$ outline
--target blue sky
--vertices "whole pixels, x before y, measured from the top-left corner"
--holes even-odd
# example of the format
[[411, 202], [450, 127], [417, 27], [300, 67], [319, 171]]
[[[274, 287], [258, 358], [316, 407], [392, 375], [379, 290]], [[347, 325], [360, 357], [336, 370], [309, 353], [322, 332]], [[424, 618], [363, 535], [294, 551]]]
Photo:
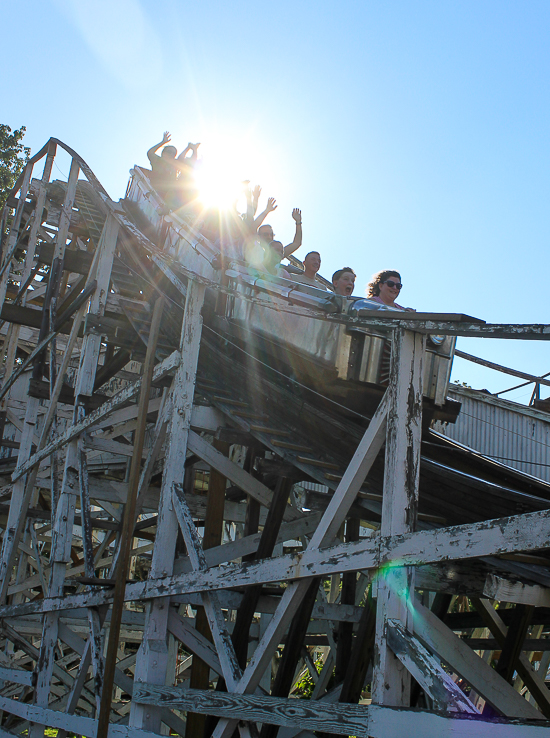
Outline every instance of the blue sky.
[[[36, 151], [51, 135], [61, 139], [83, 156], [113, 198], [123, 197], [131, 165], [146, 164], [146, 151], [168, 129], [180, 150], [190, 141], [202, 141], [204, 158], [230, 157], [238, 174], [264, 186], [261, 207], [268, 195], [276, 196], [279, 207], [269, 218], [280, 240], [290, 242], [293, 234], [292, 207], [303, 210], [304, 246], [297, 256], [319, 249], [326, 277], [345, 264], [358, 272], [356, 294], [362, 294], [372, 273], [385, 267], [400, 269], [404, 285], [402, 303], [424, 310], [467, 313], [492, 322], [548, 322], [550, 162], [549, 112], [550, 48], [548, 42], [550, 4], [546, 1], [400, 1], [239, 3], [132, 0], [30, 0], [24, 3], [4, 3], [1, 12], [5, 32], [0, 53], [4, 74], [0, 83], [3, 106], [1, 121], [13, 127], [27, 126], [26, 144]], [[549, 343], [459, 339], [460, 349], [536, 375], [550, 371]], [[457, 359], [453, 377], [495, 392], [520, 382]], [[505, 396], [522, 401], [529, 400], [530, 387]]]

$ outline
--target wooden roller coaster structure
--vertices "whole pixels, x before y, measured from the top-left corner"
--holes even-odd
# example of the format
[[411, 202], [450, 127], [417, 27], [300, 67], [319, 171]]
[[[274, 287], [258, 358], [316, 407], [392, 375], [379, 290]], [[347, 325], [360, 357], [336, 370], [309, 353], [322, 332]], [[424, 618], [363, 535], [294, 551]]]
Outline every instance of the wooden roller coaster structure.
[[[549, 325], [494, 325], [462, 315], [375, 311], [318, 290], [255, 274], [226, 259], [183, 213], [167, 213], [143, 169], [134, 168], [125, 199], [114, 203], [81, 157], [53, 138], [27, 165], [3, 210], [0, 297], [3, 378], [0, 393], [0, 735], [70, 735], [145, 738], [168, 734], [192, 737], [345, 735], [389, 738], [409, 732], [424, 736], [547, 736], [550, 725], [550, 694], [545, 679], [550, 657], [550, 485], [460, 446], [430, 429], [432, 419], [453, 421], [460, 407], [445, 397], [456, 336], [548, 341]], [[51, 181], [53, 160], [61, 148], [72, 160], [67, 181]]]

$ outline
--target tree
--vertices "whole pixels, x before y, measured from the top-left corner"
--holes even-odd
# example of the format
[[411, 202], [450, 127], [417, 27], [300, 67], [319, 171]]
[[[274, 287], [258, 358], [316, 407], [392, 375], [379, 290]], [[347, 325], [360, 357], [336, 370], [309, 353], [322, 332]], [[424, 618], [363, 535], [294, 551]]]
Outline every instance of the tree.
[[2, 209], [9, 193], [28, 160], [29, 160], [30, 148], [24, 146], [21, 142], [25, 134], [26, 129], [25, 125], [13, 131], [7, 124], [0, 124], [0, 212]]

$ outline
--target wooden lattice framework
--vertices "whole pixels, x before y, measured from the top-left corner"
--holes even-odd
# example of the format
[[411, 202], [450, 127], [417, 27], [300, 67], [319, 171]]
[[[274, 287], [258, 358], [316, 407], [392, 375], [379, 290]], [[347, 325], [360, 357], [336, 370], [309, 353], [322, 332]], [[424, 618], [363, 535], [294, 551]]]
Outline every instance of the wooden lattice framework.
[[[171, 263], [161, 246], [174, 222], [168, 215], [156, 234], [138, 226], [125, 202], [113, 203], [82, 159], [54, 138], [29, 162], [4, 211], [0, 295], [4, 367], [0, 414], [2, 428], [0, 594], [1, 735], [43, 735], [46, 726], [68, 734], [148, 737], [168, 733], [190, 736], [277, 735], [339, 734], [388, 738], [409, 731], [426, 736], [543, 736], [550, 727], [550, 695], [544, 681], [550, 654], [544, 638], [549, 606], [550, 489], [494, 464], [485, 481], [472, 477], [472, 489], [498, 488], [505, 511], [505, 499], [523, 500], [520, 514], [452, 525], [419, 509], [423, 405], [422, 378], [427, 333], [548, 341], [550, 326], [491, 325], [431, 315], [367, 319], [393, 329], [391, 380], [369, 422], [356, 424], [306, 397], [293, 398], [286, 384], [265, 373], [235, 369], [227, 342], [203, 330], [207, 292], [228, 295], [206, 245], [188, 229], [193, 266]], [[68, 181], [51, 183], [52, 165], [59, 145], [72, 156]], [[311, 494], [304, 505], [295, 481], [326, 482], [331, 494]], [[335, 461], [321, 426], [338, 435], [335, 445], [348, 451], [345, 463]], [[309, 699], [295, 700], [296, 683], [310, 682]], [[383, 496], [368, 488], [369, 473], [378, 474]], [[445, 465], [447, 479], [461, 472]], [[337, 320], [311, 312], [311, 320]], [[513, 605], [495, 609], [495, 600]], [[364, 704], [367, 684], [372, 702]]]

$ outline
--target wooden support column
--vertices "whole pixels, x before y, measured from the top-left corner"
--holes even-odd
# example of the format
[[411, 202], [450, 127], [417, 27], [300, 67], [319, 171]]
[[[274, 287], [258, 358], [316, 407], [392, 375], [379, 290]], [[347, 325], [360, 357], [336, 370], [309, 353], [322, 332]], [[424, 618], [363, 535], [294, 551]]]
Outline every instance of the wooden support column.
[[[390, 383], [388, 389], [389, 401], [386, 446], [381, 536], [390, 536], [415, 531], [418, 499], [423, 386], [423, 356], [425, 348], [425, 338], [422, 334], [398, 328], [393, 333]], [[411, 597], [414, 593], [414, 568], [390, 566], [380, 572], [378, 580], [376, 640], [373, 685], [373, 702], [377, 704], [408, 707], [410, 702], [410, 674], [387, 645], [387, 619], [399, 620], [408, 631], [413, 632]]]
[[[56, 150], [56, 145], [50, 141], [41, 181], [39, 187], [39, 193], [33, 214], [29, 237], [26, 247], [26, 254], [23, 271], [21, 275], [21, 284], [25, 285], [31, 275], [39, 229], [42, 221], [43, 211], [46, 199], [46, 186], [50, 178]], [[8, 334], [4, 345], [7, 349], [4, 367], [4, 384], [12, 374], [15, 362], [20, 326], [11, 323], [8, 329]], [[9, 264], [6, 260], [2, 265], [3, 274], [0, 284], [0, 310], [4, 303], [10, 271]], [[25, 196], [21, 199], [23, 192], [27, 192], [33, 165], [29, 165], [29, 177], [25, 176], [21, 191], [19, 206], [24, 205]], [[4, 411], [7, 406], [9, 395], [2, 400], [0, 410]], [[26, 294], [23, 294], [22, 305], [26, 305]], [[14, 240], [18, 232], [12, 227]], [[5, 257], [11, 261], [9, 254]], [[15, 247], [15, 239], [11, 248]]]
[[[345, 677], [348, 672], [352, 650], [353, 624], [349, 622], [340, 622], [338, 626], [337, 647], [335, 673], [335, 683], [338, 684], [344, 681]], [[340, 604], [347, 605], [355, 605], [355, 598], [357, 578], [357, 572], [345, 572], [342, 576], [342, 584], [340, 600]], [[349, 518], [346, 523], [346, 531], [345, 538], [346, 542], [353, 542], [359, 540], [360, 526], [360, 520], [357, 518]]]
[[369, 589], [366, 602], [362, 612], [357, 633], [338, 702], [354, 704], [358, 703], [364, 686], [368, 669], [373, 657], [376, 625], [376, 605], [371, 596], [371, 589]]
[[[27, 490], [27, 477], [25, 476], [14, 483], [7, 523], [2, 542], [2, 548], [0, 556], [0, 604], [5, 601], [11, 576], [11, 571], [16, 554], [18, 542], [24, 525], [26, 511], [32, 490]], [[51, 143], [48, 149], [37, 202], [30, 231], [24, 269], [21, 279], [23, 283], [31, 272], [37, 238], [46, 196], [46, 185], [51, 175], [56, 146]], [[0, 309], [4, 303], [10, 273], [11, 251], [16, 243], [18, 230], [32, 174], [33, 165], [29, 163], [25, 171], [18, 205], [7, 244], [2, 271], [2, 278], [0, 282]], [[36, 425], [39, 403], [38, 399], [29, 397], [26, 406], [24, 424], [18, 456], [18, 465], [23, 463], [31, 456], [32, 440]], [[20, 326], [9, 325], [7, 339], [4, 344], [4, 385], [9, 379], [14, 369]], [[1, 398], [0, 411], [4, 414], [7, 408], [10, 393]]]
[[[157, 530], [149, 578], [168, 576], [173, 572], [175, 549], [178, 531], [178, 522], [174, 510], [172, 489], [174, 483], [183, 483], [187, 445], [190, 429], [196, 373], [202, 328], [202, 317], [201, 312], [204, 299], [205, 287], [202, 283], [189, 281], [188, 285], [179, 350], [182, 358], [172, 382], [171, 397], [172, 411], [168, 429], [168, 445], [160, 494]], [[167, 640], [170, 597], [162, 597], [151, 601], [147, 606], [143, 639], [137, 656], [135, 672], [135, 684], [141, 681], [164, 685], [168, 660]], [[160, 732], [161, 714], [160, 709], [133, 704], [130, 714], [130, 726]]]
[[[17, 550], [17, 546], [26, 517], [26, 513], [38, 472], [38, 462], [30, 469], [30, 473], [17, 476], [12, 492], [6, 529], [2, 542], [2, 550], [0, 556], [0, 602], [5, 601], [10, 579], [10, 573]], [[55, 386], [50, 398], [50, 403], [42, 424], [42, 429], [37, 449], [42, 450], [47, 443], [48, 436], [58, 400], [61, 392], [64, 376], [72, 356], [73, 350], [76, 344], [81, 323], [87, 309], [87, 304], [83, 303], [75, 316]], [[27, 405], [18, 457], [18, 466], [29, 460], [33, 434], [35, 430], [37, 414], [40, 403], [38, 399], [29, 397]], [[101, 249], [97, 248], [87, 282], [87, 288], [94, 282]]]
[[[204, 550], [215, 547], [221, 544], [223, 539], [223, 527], [225, 496], [227, 478], [212, 467], [210, 472], [204, 530], [202, 545]], [[209, 683], [210, 666], [195, 655], [192, 662], [190, 682], [190, 688], [208, 689]], [[204, 735], [206, 716], [196, 713], [187, 713], [186, 734], [187, 738]], [[205, 611], [203, 607], [198, 607], [196, 613], [195, 630], [212, 642], [212, 636]], [[214, 448], [226, 456], [229, 454], [229, 444], [225, 442], [214, 439], [213, 444]]]
[[125, 506], [116, 572], [116, 578], [107, 649], [105, 657], [105, 669], [98, 722], [97, 738], [106, 738], [108, 730], [120, 629], [124, 607], [124, 596], [136, 517], [136, 508], [141, 469], [141, 461], [147, 423], [147, 409], [149, 401], [156, 349], [164, 305], [164, 298], [160, 297], [155, 303], [149, 336], [140, 393], [138, 416], [138, 426], [136, 430], [128, 487], [128, 494]]
[[17, 242], [18, 233], [20, 228], [32, 174], [33, 164], [29, 162], [24, 169], [22, 182], [15, 214], [10, 225], [10, 232], [6, 244], [6, 248], [3, 254], [2, 265], [2, 275], [0, 281], [0, 310], [3, 305], [6, 295], [10, 274], [10, 265], [13, 258], [13, 254], [14, 248]]

